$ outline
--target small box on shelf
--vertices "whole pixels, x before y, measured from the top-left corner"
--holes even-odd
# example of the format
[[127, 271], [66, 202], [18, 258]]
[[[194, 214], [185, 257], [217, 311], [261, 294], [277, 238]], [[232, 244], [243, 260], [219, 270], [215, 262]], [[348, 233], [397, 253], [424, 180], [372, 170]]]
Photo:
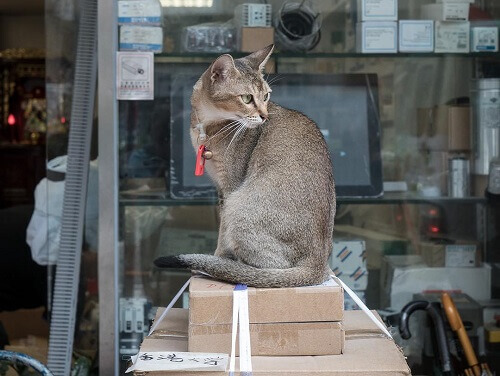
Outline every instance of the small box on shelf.
[[469, 3], [444, 2], [446, 3], [434, 4], [428, 4], [422, 5], [421, 12], [421, 19], [429, 19], [437, 21], [467, 21], [469, 18]]
[[398, 18], [398, 0], [358, 0], [358, 21], [396, 21]]
[[150, 51], [156, 53], [161, 53], [163, 48], [163, 31], [162, 27], [154, 26], [132, 25], [122, 25], [120, 28], [120, 34], [119, 49], [122, 51]]
[[471, 52], [498, 52], [499, 42], [498, 31], [498, 27], [476, 27], [471, 27]]
[[361, 22], [357, 24], [357, 51], [363, 53], [397, 53], [398, 46], [397, 42], [398, 32], [397, 33], [398, 25], [396, 21], [378, 22], [371, 21], [369, 22]]
[[399, 20], [399, 52], [434, 52], [434, 20]]
[[435, 21], [435, 53], [469, 53], [470, 49], [470, 22]]
[[138, 24], [161, 25], [162, 21], [162, 7], [159, 0], [118, 0], [118, 24]]

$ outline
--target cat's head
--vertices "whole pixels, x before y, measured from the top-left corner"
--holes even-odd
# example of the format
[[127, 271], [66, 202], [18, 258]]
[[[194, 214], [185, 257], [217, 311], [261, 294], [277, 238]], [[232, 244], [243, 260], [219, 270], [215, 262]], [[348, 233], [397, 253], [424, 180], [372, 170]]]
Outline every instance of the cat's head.
[[201, 122], [206, 122], [224, 120], [237, 120], [249, 128], [254, 128], [266, 121], [268, 117], [267, 105], [269, 101], [271, 90], [263, 76], [263, 69], [273, 50], [274, 44], [242, 58], [234, 59], [229, 55], [225, 54], [217, 58], [202, 76], [194, 87], [192, 103]]

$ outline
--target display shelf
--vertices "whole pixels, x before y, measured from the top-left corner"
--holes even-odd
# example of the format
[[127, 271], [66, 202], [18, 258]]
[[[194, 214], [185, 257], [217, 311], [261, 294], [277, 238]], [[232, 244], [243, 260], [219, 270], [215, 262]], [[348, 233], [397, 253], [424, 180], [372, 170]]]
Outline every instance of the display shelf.
[[[443, 196], [439, 197], [428, 197], [420, 196], [414, 193], [387, 193], [381, 197], [337, 197], [337, 204], [378, 204], [382, 205], [393, 204], [414, 204], [437, 203], [474, 204], [484, 204], [488, 200], [484, 197], [474, 196], [459, 198]], [[184, 206], [215, 205], [219, 201], [216, 199], [179, 199], [171, 198], [167, 192], [150, 194], [138, 195], [136, 197], [120, 195], [119, 206]]]
[[[452, 58], [480, 58], [499, 57], [500, 53], [496, 52], [457, 53], [392, 53], [394, 54], [382, 53], [372, 54], [351, 52], [341, 53], [338, 52], [334, 53], [327, 52], [315, 53], [278, 52], [273, 54], [274, 60], [300, 58], [312, 59], [329, 58], [409, 58], [441, 58], [445, 57]], [[248, 53], [236, 51], [232, 52], [194, 53], [185, 52], [163, 53], [155, 54], [155, 63], [168, 63], [174, 61], [183, 61], [213, 59], [225, 53], [227, 53], [237, 58], [248, 55]]]

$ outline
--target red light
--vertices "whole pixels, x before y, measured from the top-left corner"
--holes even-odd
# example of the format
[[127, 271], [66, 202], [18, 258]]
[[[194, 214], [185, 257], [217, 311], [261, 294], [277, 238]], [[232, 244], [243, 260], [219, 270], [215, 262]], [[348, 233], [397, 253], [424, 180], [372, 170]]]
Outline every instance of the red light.
[[436, 233], [440, 232], [440, 230], [438, 226], [430, 226], [430, 230], [432, 233]]
[[429, 213], [431, 216], [436, 216], [438, 213], [437, 209], [431, 209], [430, 208]]
[[65, 124], [66, 122], [66, 118], [65, 117], [61, 117], [61, 119], [60, 119], [62, 124]]
[[15, 125], [16, 121], [14, 116], [13, 114], [9, 114], [7, 121], [7, 123], [11, 126]]

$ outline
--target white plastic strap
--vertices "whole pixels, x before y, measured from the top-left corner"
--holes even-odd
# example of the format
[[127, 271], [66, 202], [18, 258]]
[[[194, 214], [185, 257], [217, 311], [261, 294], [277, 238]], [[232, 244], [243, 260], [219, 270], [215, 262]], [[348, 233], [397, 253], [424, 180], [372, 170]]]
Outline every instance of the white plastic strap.
[[236, 333], [239, 324], [239, 361], [240, 375], [245, 376], [252, 376], [251, 351], [249, 323], [248, 298], [248, 290], [246, 285], [238, 284], [233, 291], [233, 313], [232, 336], [232, 344], [230, 362], [229, 375], [234, 376], [235, 370]]
[[164, 311], [157, 321], [156, 319], [150, 330], [148, 334], [149, 337], [158, 326], [165, 317], [169, 311], [177, 301], [182, 294], [190, 284], [191, 279], [190, 277], [177, 293], [169, 304]]
[[385, 335], [391, 339], [393, 339], [392, 335], [389, 332], [386, 328], [375, 316], [355, 293], [339, 278], [332, 274], [332, 276], [337, 282], [348, 294], [355, 302], [368, 316], [377, 326]]

